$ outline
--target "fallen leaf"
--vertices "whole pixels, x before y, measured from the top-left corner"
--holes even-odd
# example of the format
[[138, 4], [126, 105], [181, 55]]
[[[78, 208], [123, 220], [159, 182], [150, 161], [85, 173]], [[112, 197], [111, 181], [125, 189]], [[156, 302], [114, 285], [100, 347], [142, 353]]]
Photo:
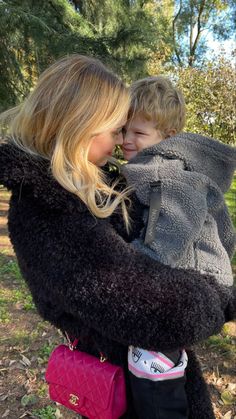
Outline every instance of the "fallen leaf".
[[236, 383], [228, 383], [227, 386], [227, 390], [229, 391], [235, 395], [236, 395]]
[[40, 365], [44, 364], [45, 362], [41, 357], [37, 357], [37, 363]]
[[231, 369], [231, 363], [228, 361], [224, 361], [223, 364], [224, 367], [230, 369]]
[[232, 393], [230, 391], [226, 390], [225, 391], [221, 393], [221, 398], [223, 402], [225, 405], [229, 405], [233, 404], [236, 400], [236, 399]]
[[227, 322], [223, 327], [223, 332], [225, 335], [232, 336], [234, 339], [236, 336], [236, 323], [232, 321], [231, 322]]
[[30, 366], [31, 365], [31, 361], [25, 356], [22, 354], [21, 353], [22, 361], [26, 366]]
[[27, 416], [28, 417], [36, 419], [36, 416], [31, 413], [33, 412], [27, 411], [25, 412], [18, 418], [21, 419]]
[[223, 419], [231, 419], [231, 415], [232, 411], [231, 410], [227, 412], [223, 417]]
[[3, 414], [2, 417], [3, 418], [7, 417], [9, 415], [10, 411], [8, 408]]
[[15, 308], [18, 310], [22, 310], [24, 306], [24, 304], [20, 302], [18, 302], [15, 304]]
[[24, 364], [23, 366], [21, 361], [19, 362], [17, 362], [11, 365], [9, 369], [16, 369], [25, 370], [25, 366]]
[[224, 378], [220, 377], [222, 378], [217, 379], [216, 384], [218, 386], [222, 386], [224, 382]]
[[21, 354], [23, 354], [29, 352], [29, 349], [31, 348], [27, 347], [23, 350], [21, 350]]
[[3, 401], [7, 399], [9, 395], [7, 394], [4, 395], [3, 393], [1, 396], [0, 394], [0, 401]]
[[56, 419], [60, 419], [64, 417], [63, 416], [58, 408], [57, 408], [55, 412], [55, 415]]

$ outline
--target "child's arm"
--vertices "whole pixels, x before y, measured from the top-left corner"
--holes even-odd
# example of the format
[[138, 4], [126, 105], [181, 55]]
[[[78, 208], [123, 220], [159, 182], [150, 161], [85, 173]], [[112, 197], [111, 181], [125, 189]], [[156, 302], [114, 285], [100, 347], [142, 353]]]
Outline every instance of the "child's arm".
[[[150, 182], [149, 203], [149, 214], [146, 210], [146, 230], [142, 237], [133, 243], [145, 253], [167, 265], [194, 269], [216, 275], [219, 281], [228, 286], [232, 285], [233, 281], [229, 257], [232, 255], [235, 241], [235, 233], [224, 200], [223, 194], [216, 184], [203, 174], [188, 171], [180, 167], [179, 161], [170, 162], [170, 171], [166, 163], [165, 170], [158, 170], [159, 180], [155, 182]], [[141, 198], [143, 195], [138, 192]]]
[[[156, 255], [158, 260], [168, 265], [176, 266], [183, 258], [187, 250], [198, 238], [207, 216], [208, 207], [207, 206], [207, 199], [208, 189], [206, 185], [206, 180], [203, 182], [202, 176], [183, 170], [180, 173], [179, 166], [175, 178], [171, 177], [161, 176], [158, 186], [153, 183], [150, 193], [150, 207], [147, 221], [146, 222], [147, 227], [144, 238], [144, 242]], [[140, 246], [143, 240], [139, 240], [139, 248]], [[172, 160], [172, 171], [174, 162]], [[155, 206], [155, 200], [157, 205], [158, 209]], [[158, 200], [158, 193], [159, 195], [159, 203]]]

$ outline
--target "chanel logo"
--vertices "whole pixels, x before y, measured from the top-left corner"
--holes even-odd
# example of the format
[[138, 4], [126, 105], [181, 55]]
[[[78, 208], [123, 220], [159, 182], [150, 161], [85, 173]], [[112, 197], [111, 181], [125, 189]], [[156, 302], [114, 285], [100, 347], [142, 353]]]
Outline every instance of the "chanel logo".
[[70, 394], [70, 398], [69, 401], [72, 405], [76, 406], [78, 405], [77, 401], [79, 400], [79, 397], [73, 394]]

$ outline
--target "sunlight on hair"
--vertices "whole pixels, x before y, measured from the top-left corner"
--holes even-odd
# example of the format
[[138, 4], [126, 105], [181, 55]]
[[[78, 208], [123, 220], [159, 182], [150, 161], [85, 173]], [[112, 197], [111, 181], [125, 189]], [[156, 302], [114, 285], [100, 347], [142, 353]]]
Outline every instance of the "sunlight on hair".
[[128, 90], [122, 82], [97, 59], [76, 54], [59, 60], [42, 73], [34, 89], [22, 104], [1, 114], [1, 124], [5, 133], [9, 124], [9, 140], [26, 152], [46, 158], [50, 161], [53, 177], [67, 190], [75, 194], [83, 201], [94, 216], [101, 218], [105, 218], [111, 215], [120, 204], [121, 206], [125, 223], [128, 229], [129, 219], [126, 205], [129, 201], [130, 188], [120, 192], [116, 190], [116, 183], [110, 186], [106, 181], [106, 177], [100, 168], [88, 161], [88, 152], [93, 136], [112, 128], [126, 118], [130, 104], [130, 98]]
[[185, 101], [181, 91], [175, 88], [170, 80], [163, 76], [154, 76], [152, 77], [148, 77], [134, 82], [131, 87], [131, 105], [129, 113], [129, 119], [132, 119], [135, 115], [140, 114], [144, 116], [148, 120], [153, 120], [156, 124], [156, 128], [165, 134], [170, 130], [174, 129], [177, 133], [181, 132], [185, 124], [185, 116], [186, 112], [185, 105]]

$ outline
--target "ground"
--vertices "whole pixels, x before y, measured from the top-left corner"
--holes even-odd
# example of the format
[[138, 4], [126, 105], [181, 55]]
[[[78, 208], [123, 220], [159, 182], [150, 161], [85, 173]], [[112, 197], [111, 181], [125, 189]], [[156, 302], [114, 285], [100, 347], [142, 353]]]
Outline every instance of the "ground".
[[[29, 293], [20, 274], [8, 236], [7, 227], [7, 215], [9, 195], [5, 190], [0, 188], [0, 279], [1, 283], [0, 312], [1, 318], [0, 329], [2, 338], [0, 350], [0, 374], [1, 378], [0, 397], [0, 417], [10, 419], [30, 418], [49, 419], [78, 419], [78, 415], [50, 401], [48, 395], [48, 390], [44, 376], [49, 354], [54, 347], [64, 340], [58, 331], [38, 316]], [[230, 322], [225, 325], [220, 335], [214, 336], [195, 348], [199, 357], [206, 380], [209, 385], [215, 412], [216, 418], [236, 419], [236, 323]]]

